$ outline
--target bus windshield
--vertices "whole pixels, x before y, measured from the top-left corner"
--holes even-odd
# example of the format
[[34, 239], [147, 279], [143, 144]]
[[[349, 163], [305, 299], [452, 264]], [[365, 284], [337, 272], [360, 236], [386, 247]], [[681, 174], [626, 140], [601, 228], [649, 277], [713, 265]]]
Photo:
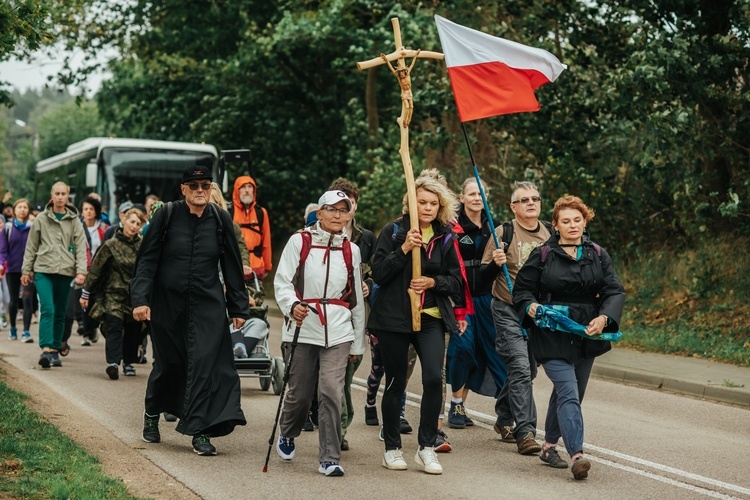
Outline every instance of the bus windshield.
[[177, 200], [180, 196], [180, 180], [184, 169], [192, 165], [202, 165], [212, 170], [216, 162], [216, 156], [207, 152], [176, 150], [158, 150], [123, 148], [105, 148], [101, 153], [105, 169], [106, 179], [102, 179], [107, 186], [103, 191], [103, 205], [111, 207], [110, 211], [116, 213], [116, 207], [123, 201], [128, 200], [142, 202], [148, 194], [155, 194], [165, 201]]

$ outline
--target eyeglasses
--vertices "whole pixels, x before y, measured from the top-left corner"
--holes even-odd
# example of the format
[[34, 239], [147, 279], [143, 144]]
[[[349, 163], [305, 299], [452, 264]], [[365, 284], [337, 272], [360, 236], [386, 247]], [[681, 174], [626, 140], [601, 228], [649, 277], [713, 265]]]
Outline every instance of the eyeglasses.
[[330, 214], [334, 215], [339, 214], [337, 215], [343, 216], [349, 213], [349, 209], [345, 208], [337, 208], [330, 206], [325, 206], [321, 208]]
[[211, 189], [211, 183], [209, 182], [205, 182], [201, 183], [197, 182], [190, 182], [185, 184], [191, 191], [195, 191], [199, 189], [199, 188], [203, 190], [203, 191], [207, 191]]
[[526, 204], [530, 201], [534, 203], [538, 203], [541, 201], [541, 197], [537, 196], [533, 196], [531, 197], [523, 197], [518, 200], [514, 201], [511, 202], [511, 204], [521, 203], [522, 204]]

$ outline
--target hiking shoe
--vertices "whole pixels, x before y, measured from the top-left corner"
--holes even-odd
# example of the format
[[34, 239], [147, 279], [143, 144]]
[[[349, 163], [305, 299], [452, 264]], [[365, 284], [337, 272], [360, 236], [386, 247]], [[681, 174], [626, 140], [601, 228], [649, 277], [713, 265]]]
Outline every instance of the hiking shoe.
[[144, 412], [144, 425], [143, 430], [142, 437], [145, 442], [152, 443], [160, 443], [160, 434], [158, 425], [159, 423], [159, 415], [151, 416]]
[[418, 449], [414, 459], [420, 467], [428, 474], [434, 474], [438, 475], [443, 473], [443, 469], [440, 464], [436, 454], [434, 448], [430, 447], [426, 447], [422, 449]]
[[50, 365], [54, 367], [61, 367], [63, 366], [58, 352], [51, 352], [49, 353], [50, 357]]
[[33, 343], [33, 339], [31, 336], [30, 332], [26, 331], [24, 331], [21, 338], [24, 343]]
[[280, 434], [276, 447], [277, 452], [282, 459], [289, 461], [293, 459], [295, 454], [295, 447], [294, 438], [287, 438]]
[[390, 470], [407, 470], [408, 467], [406, 462], [403, 457], [402, 451], [399, 449], [392, 450], [388, 450], [385, 452], [382, 464], [384, 467]]
[[517, 442], [518, 452], [523, 455], [529, 455], [537, 453], [541, 451], [542, 447], [536, 442], [532, 433], [528, 432], [521, 440]]
[[582, 455], [575, 459], [572, 466], [572, 472], [575, 480], [582, 480], [588, 478], [588, 472], [591, 467], [591, 462]]
[[248, 354], [244, 342], [236, 342], [233, 347], [233, 351], [235, 358], [247, 358]]
[[129, 364], [125, 364], [124, 366], [123, 364], [123, 373], [125, 376], [132, 377], [136, 376], [136, 372], [133, 366]]
[[51, 357], [49, 352], [45, 351], [41, 354], [38, 364], [44, 369], [49, 369], [51, 365]]
[[344, 475], [344, 471], [342, 467], [336, 462], [321, 462], [318, 469], [320, 473], [328, 477], [339, 477]]
[[366, 425], [371, 426], [378, 426], [379, 422], [376, 405], [371, 407], [366, 405], [364, 411], [365, 409], [365, 421]]
[[493, 426], [494, 431], [499, 434], [502, 442], [509, 443], [516, 443], [516, 439], [513, 434], [513, 427], [506, 425], [501, 425], [496, 422]]
[[15, 327], [11, 327], [10, 329], [9, 336], [9, 340], [17, 340], [18, 338], [17, 332], [17, 328]]
[[119, 377], [119, 365], [115, 363], [111, 363], [106, 367], [105, 371], [111, 380], [117, 380]]
[[193, 451], [197, 454], [201, 456], [213, 456], [217, 454], [216, 449], [210, 442], [210, 436], [207, 434], [194, 435], [192, 441]]
[[404, 416], [400, 417], [399, 428], [399, 433], [402, 434], [408, 434], [412, 432], [412, 428], [408, 421], [407, 421]]
[[465, 409], [462, 403], [451, 402], [448, 420], [449, 427], [456, 429], [464, 429], [466, 425], [465, 422], [466, 415], [465, 413]]
[[312, 420], [309, 414], [308, 415], [307, 419], [302, 428], [302, 431], [308, 432], [312, 432], [314, 429], [314, 425]]
[[452, 451], [452, 446], [448, 441], [447, 436], [442, 430], [438, 430], [438, 434], [435, 445], [434, 450], [439, 453], [448, 453]]
[[[469, 413], [465, 413], [464, 419], [465, 421], [465, 425], [466, 427], [470, 427], [475, 425], [473, 420], [468, 416], [468, 414]], [[465, 412], [466, 412], [465, 405], [464, 408]]]
[[81, 346], [91, 346], [91, 344], [88, 338], [86, 337], [85, 336], [81, 342]]
[[[341, 451], [347, 451], [349, 450], [349, 446], [348, 442], [344, 437], [342, 440], [341, 447]], [[326, 475], [328, 475], [327, 473]]]
[[170, 422], [174, 422], [178, 420], [177, 416], [167, 412], [164, 412], [163, 414], [165, 421]]
[[540, 455], [540, 459], [544, 462], [549, 466], [555, 468], [563, 469], [568, 467], [568, 463], [563, 459], [559, 455], [555, 447], [551, 447], [546, 449], [543, 449]]

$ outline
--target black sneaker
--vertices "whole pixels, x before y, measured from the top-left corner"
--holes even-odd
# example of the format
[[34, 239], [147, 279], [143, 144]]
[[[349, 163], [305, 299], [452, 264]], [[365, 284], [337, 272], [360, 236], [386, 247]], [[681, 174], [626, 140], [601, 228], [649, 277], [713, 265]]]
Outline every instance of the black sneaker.
[[448, 419], [448, 423], [451, 428], [456, 429], [464, 429], [466, 425], [466, 416], [464, 407], [462, 403], [456, 403], [451, 400], [451, 404]]
[[438, 430], [438, 434], [434, 448], [435, 452], [442, 453], [448, 453], [452, 451], [452, 447], [448, 440], [447, 436], [442, 430]]
[[371, 426], [378, 426], [379, 422], [376, 405], [371, 407], [366, 405], [365, 408], [365, 421], [366, 425]]
[[124, 366], [123, 364], [123, 372], [125, 376], [132, 377], [136, 376], [136, 372], [133, 366], [129, 364], [125, 364]]
[[158, 424], [159, 422], [159, 415], [151, 416], [144, 412], [144, 425], [142, 437], [145, 442], [152, 443], [160, 443], [160, 436]]
[[63, 366], [58, 352], [49, 352], [50, 361], [50, 365], [54, 367], [61, 367]]
[[204, 456], [213, 456], [217, 454], [216, 449], [210, 442], [210, 436], [206, 434], [200, 434], [193, 437], [192, 442], [193, 447], [193, 451], [199, 455]]
[[111, 363], [106, 367], [105, 371], [108, 376], [111, 380], [117, 380], [119, 377], [119, 365], [115, 363]]
[[412, 428], [408, 421], [407, 421], [404, 416], [400, 417], [399, 428], [399, 433], [402, 434], [408, 434], [412, 432]]
[[45, 351], [41, 354], [38, 364], [44, 369], [49, 369], [51, 365], [51, 357], [49, 352]]
[[556, 448], [552, 447], [547, 449], [543, 449], [540, 455], [540, 459], [544, 462], [551, 467], [555, 468], [564, 469], [568, 467], [568, 463], [563, 459], [559, 455]]

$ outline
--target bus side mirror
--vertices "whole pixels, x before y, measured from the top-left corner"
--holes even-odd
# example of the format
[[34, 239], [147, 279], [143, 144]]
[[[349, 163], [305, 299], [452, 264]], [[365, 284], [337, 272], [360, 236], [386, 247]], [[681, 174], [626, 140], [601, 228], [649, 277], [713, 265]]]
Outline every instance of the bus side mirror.
[[86, 168], [85, 183], [86, 187], [97, 187], [98, 168], [96, 161], [92, 161], [87, 164]]

